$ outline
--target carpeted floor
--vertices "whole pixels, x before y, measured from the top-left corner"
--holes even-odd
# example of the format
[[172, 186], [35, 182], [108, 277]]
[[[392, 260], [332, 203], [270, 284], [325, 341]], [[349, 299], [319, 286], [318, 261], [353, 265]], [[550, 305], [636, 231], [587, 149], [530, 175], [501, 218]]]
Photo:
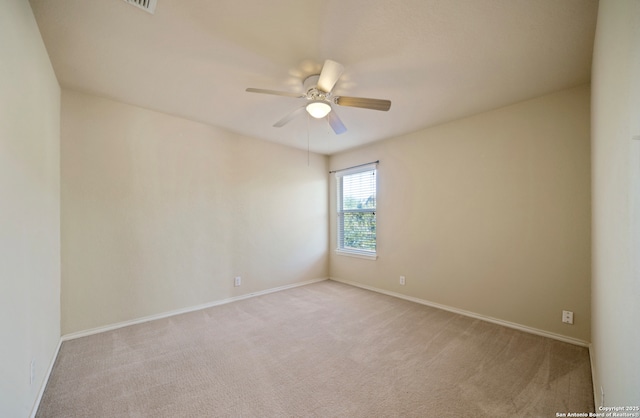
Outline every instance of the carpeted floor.
[[589, 358], [587, 349], [331, 281], [326, 281], [65, 342], [63, 343], [36, 417], [555, 417], [557, 412], [591, 412], [594, 408]]

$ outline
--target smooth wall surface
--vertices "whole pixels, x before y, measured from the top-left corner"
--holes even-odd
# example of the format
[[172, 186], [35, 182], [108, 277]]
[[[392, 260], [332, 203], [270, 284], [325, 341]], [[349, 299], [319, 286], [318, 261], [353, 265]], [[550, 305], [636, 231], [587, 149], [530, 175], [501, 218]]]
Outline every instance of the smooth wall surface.
[[[379, 159], [378, 176], [378, 260], [373, 261], [335, 255], [335, 182], [331, 180], [330, 275], [338, 279], [347, 280], [585, 341], [590, 341], [590, 123], [589, 118], [590, 92], [588, 86], [581, 86], [382, 142], [330, 157], [330, 169], [335, 170]], [[574, 311], [574, 326], [561, 323], [562, 310]], [[406, 276], [406, 286], [399, 285], [399, 275]]]
[[60, 90], [37, 26], [28, 2], [23, 0], [7, 0], [2, 2], [0, 17], [0, 331], [0, 417], [27, 417], [34, 404], [56, 350], [60, 335], [60, 176], [59, 172], [60, 102]]
[[640, 162], [640, 2], [636, 0], [600, 1], [594, 53], [592, 110], [593, 188], [593, 333], [594, 382], [597, 406], [640, 406]]
[[[233, 134], [217, 128], [81, 93], [63, 90], [61, 154], [62, 176], [62, 333], [66, 334], [193, 306], [281, 286], [328, 276], [327, 157], [311, 154], [308, 165], [306, 152]], [[242, 286], [234, 287], [234, 276], [242, 276]]]

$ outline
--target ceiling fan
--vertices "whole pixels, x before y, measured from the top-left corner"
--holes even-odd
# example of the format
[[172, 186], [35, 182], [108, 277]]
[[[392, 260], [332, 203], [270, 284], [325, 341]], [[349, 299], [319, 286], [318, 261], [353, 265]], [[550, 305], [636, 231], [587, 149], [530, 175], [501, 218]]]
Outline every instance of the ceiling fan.
[[303, 82], [305, 94], [254, 88], [246, 88], [247, 92], [267, 94], [303, 99], [307, 99], [304, 104], [275, 123], [273, 127], [282, 127], [305, 110], [313, 117], [319, 119], [326, 117], [329, 124], [336, 134], [342, 134], [347, 130], [341, 120], [333, 109], [332, 105], [355, 107], [383, 111], [389, 111], [391, 104], [389, 100], [343, 96], [333, 96], [332, 90], [344, 70], [343, 65], [331, 60], [326, 60], [320, 73], [307, 77]]

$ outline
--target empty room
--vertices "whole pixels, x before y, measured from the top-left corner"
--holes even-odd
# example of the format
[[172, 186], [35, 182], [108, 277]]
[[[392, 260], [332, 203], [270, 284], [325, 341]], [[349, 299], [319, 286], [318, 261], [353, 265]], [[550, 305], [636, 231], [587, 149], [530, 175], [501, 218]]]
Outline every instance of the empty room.
[[640, 0], [323, 0], [89, 0], [2, 0], [0, 7], [0, 417], [640, 417], [640, 25]]

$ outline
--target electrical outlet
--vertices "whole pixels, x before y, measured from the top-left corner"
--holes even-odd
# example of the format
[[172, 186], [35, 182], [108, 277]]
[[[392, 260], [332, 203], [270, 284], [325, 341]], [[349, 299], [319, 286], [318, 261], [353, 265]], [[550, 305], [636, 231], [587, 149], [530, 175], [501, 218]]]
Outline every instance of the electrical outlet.
[[400, 276], [399, 281], [400, 285], [405, 285], [405, 276]]
[[238, 277], [235, 277], [234, 282], [234, 286], [236, 287], [241, 286], [241, 280], [242, 280], [240, 276], [236, 276]]
[[562, 322], [565, 323], [569, 324], [573, 324], [573, 312], [571, 311], [567, 311], [563, 310], [562, 313]]

